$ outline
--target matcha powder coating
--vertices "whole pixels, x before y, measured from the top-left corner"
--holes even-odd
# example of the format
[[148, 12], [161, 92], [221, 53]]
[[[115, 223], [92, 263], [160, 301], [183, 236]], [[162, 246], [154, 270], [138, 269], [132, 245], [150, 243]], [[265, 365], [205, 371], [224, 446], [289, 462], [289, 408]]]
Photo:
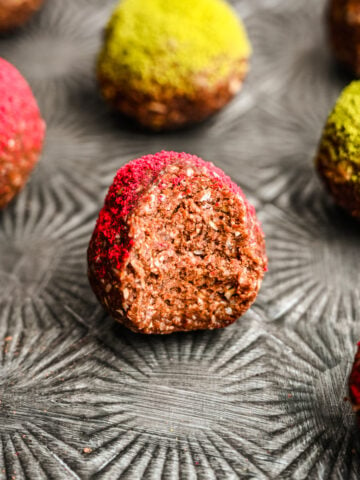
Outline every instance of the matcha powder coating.
[[223, 0], [123, 0], [116, 9], [107, 27], [104, 46], [99, 56], [98, 71], [116, 85], [122, 85], [152, 95], [160, 88], [170, 89], [176, 92], [191, 94], [195, 88], [194, 84], [206, 81], [207, 85], [215, 84], [230, 74], [231, 62], [249, 58], [251, 48], [244, 28], [230, 7]]
[[[328, 119], [323, 135], [323, 142], [329, 147], [334, 161], [339, 162], [343, 161], [348, 162], [352, 162], [360, 165], [360, 81], [354, 81], [349, 86], [344, 89]], [[332, 142], [336, 138], [337, 149], [332, 149]]]
[[325, 184], [337, 203], [355, 217], [360, 218], [360, 81], [354, 81], [344, 89], [330, 114], [325, 126], [317, 157], [315, 163], [321, 177]]

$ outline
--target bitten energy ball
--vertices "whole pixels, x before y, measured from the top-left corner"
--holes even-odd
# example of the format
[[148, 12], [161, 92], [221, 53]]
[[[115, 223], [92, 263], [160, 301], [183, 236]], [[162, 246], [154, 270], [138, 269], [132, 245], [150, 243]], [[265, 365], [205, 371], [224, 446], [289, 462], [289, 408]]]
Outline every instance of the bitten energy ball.
[[40, 7], [43, 3], [44, 0], [0, 0], [0, 31], [6, 31], [20, 26], [24, 24]]
[[337, 203], [355, 217], [360, 218], [360, 81], [354, 81], [344, 89], [328, 119], [323, 133], [317, 157], [315, 161], [317, 169], [323, 181]]
[[332, 49], [336, 58], [357, 76], [360, 76], [360, 0], [330, 0], [328, 15], [328, 20], [329, 38]]
[[221, 0], [122, 0], [116, 9], [107, 27], [104, 45], [98, 60], [98, 79], [103, 96], [116, 109], [137, 121], [144, 126], [156, 130], [173, 129], [201, 121], [221, 108], [240, 90], [244, 78], [248, 70], [248, 61], [250, 54], [250, 46], [244, 27], [228, 4]]
[[118, 321], [134, 331], [145, 333], [168, 333], [179, 331], [220, 328], [231, 324], [250, 307], [257, 294], [267, 265], [264, 238], [253, 207], [249, 205], [242, 191], [221, 170], [197, 157], [188, 154], [164, 151], [134, 160], [119, 170], [110, 188], [100, 214], [88, 249], [89, 279], [94, 292], [107, 311]]
[[[358, 350], [356, 354], [352, 370], [350, 375], [349, 382], [349, 391], [350, 399], [352, 403], [354, 412], [360, 412], [360, 341], [358, 344]], [[359, 419], [360, 421], [360, 416]]]
[[42, 147], [45, 129], [45, 124], [42, 119], [35, 99], [28, 84], [16, 68], [4, 60], [0, 58], [0, 208], [4, 207], [24, 185], [37, 161]]

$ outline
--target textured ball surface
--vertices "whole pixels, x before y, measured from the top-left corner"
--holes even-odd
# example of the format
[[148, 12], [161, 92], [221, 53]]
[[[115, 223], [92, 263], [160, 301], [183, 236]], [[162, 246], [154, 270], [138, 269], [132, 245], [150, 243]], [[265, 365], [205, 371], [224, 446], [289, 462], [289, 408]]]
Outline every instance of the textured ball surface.
[[4, 207], [24, 185], [37, 161], [42, 147], [45, 130], [45, 124], [41, 117], [36, 101], [28, 84], [17, 69], [6, 61], [0, 58], [0, 208]]
[[250, 206], [240, 188], [217, 167], [193, 155], [173, 152], [163, 152], [134, 160], [119, 170], [110, 188], [101, 211], [88, 249], [89, 279], [93, 290], [104, 307], [118, 321], [133, 330], [144, 333], [168, 333], [179, 331], [220, 328], [232, 323], [249, 308], [256, 297], [267, 265], [263, 233], [257, 220], [254, 208]]
[[5, 31], [13, 29], [22, 25], [38, 10], [43, 3], [44, 0], [0, 0], [0, 31]]
[[98, 62], [98, 78], [103, 96], [117, 109], [126, 114], [135, 118], [144, 125], [156, 129], [173, 128], [199, 121], [220, 108], [233, 96], [240, 87], [247, 70], [250, 53], [250, 45], [242, 23], [227, 4], [222, 0], [174, 0], [170, 2], [166, 0], [123, 0], [115, 10], [107, 27], [105, 40]]
[[329, 38], [332, 49], [337, 60], [343, 64], [357, 76], [360, 76], [360, 4], [359, 0], [330, 0], [328, 15], [328, 20]]
[[354, 81], [344, 89], [336, 103], [328, 119], [324, 129], [316, 161], [316, 166], [323, 181], [337, 203], [355, 217], [360, 218], [360, 81]]

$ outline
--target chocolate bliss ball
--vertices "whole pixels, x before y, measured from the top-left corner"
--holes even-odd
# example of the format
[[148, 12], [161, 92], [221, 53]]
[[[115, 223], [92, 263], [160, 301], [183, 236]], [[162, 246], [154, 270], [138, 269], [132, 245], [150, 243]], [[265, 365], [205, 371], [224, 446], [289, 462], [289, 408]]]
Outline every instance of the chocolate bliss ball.
[[99, 56], [97, 68], [97, 76], [101, 92], [106, 101], [116, 110], [136, 120], [139, 124], [152, 130], [170, 130], [200, 122], [223, 107], [240, 90], [248, 69], [251, 48], [244, 26], [232, 8], [223, 0], [122, 0], [116, 8], [107, 26], [104, 43]]
[[0, 57], [0, 209], [6, 206], [19, 191], [23, 188], [38, 160], [42, 149], [45, 132], [45, 123], [42, 118], [37, 104], [29, 85], [19, 71], [11, 64]]
[[221, 328], [229, 325], [245, 312], [255, 300], [267, 266], [264, 237], [253, 207], [247, 201], [240, 188], [217, 167], [193, 155], [164, 151], [154, 155], [148, 155], [130, 162], [119, 170], [110, 188], [99, 216], [88, 250], [88, 272], [90, 283], [98, 299], [113, 318], [134, 331], [150, 334], [166, 334], [178, 331]]
[[33, 14], [40, 8], [44, 1], [45, 0], [0, 0], [0, 32], [8, 31], [21, 26], [28, 21]]
[[330, 45], [337, 60], [342, 64], [356, 76], [360, 76], [360, 0], [330, 0], [328, 12], [328, 25]]

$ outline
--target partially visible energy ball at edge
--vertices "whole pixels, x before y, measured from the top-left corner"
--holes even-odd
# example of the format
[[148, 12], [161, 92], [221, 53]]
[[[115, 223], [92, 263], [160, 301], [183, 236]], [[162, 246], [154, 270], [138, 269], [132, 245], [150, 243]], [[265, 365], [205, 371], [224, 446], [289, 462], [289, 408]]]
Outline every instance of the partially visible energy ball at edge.
[[98, 59], [97, 75], [102, 95], [113, 108], [134, 119], [143, 126], [153, 130], [171, 130], [200, 122], [223, 107], [240, 89], [247, 72], [251, 48], [244, 26], [229, 5], [223, 0], [171, 0], [122, 0], [114, 12], [107, 26], [104, 43]]
[[321, 178], [336, 203], [354, 217], [360, 219], [360, 81], [354, 81], [343, 90], [327, 120], [322, 136], [315, 162], [316, 167]]
[[5, 32], [21, 26], [27, 22], [36, 11], [40, 8], [44, 1], [45, 0], [0, 0], [0, 32]]
[[355, 357], [353, 365], [349, 379], [349, 394], [353, 409], [358, 415], [358, 421], [360, 427], [360, 342], [358, 342], [358, 348]]
[[151, 334], [165, 334], [180, 331], [221, 328], [231, 324], [248, 309], [257, 296], [267, 265], [264, 237], [254, 209], [247, 201], [240, 188], [217, 167], [195, 156], [183, 153], [163, 152], [131, 161], [119, 170], [110, 188], [99, 216], [88, 250], [88, 272], [90, 283], [98, 299], [114, 319], [136, 332]]
[[23, 187], [38, 160], [42, 148], [45, 131], [45, 124], [41, 117], [37, 103], [27, 82], [17, 69], [5, 60], [0, 58], [0, 208], [4, 208]]
[[360, 76], [360, 0], [330, 0], [328, 10], [328, 34], [331, 47], [336, 59], [357, 77]]

